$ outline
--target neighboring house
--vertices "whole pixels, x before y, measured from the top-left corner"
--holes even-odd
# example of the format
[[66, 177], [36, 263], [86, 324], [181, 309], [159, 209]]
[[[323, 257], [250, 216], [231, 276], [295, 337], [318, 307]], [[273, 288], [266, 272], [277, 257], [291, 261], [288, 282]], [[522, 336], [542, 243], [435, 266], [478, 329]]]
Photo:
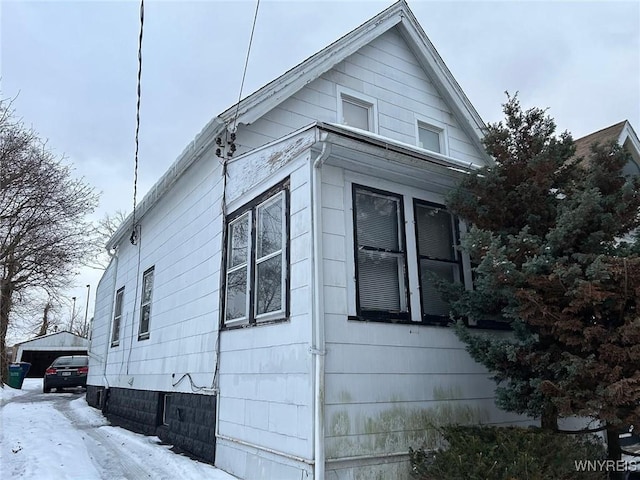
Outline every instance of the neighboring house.
[[38, 337], [15, 345], [15, 362], [30, 362], [31, 366], [27, 376], [35, 378], [44, 376], [46, 368], [59, 356], [68, 355], [87, 355], [89, 344], [87, 339], [65, 331], [63, 331]]
[[508, 424], [530, 422], [495, 408], [494, 386], [485, 369], [471, 359], [447, 323], [448, 309], [434, 289], [428, 271], [471, 288], [470, 260], [452, 247], [465, 228], [443, 208], [444, 197], [466, 172], [492, 162], [481, 146], [483, 123], [403, 0], [399, 2], [213, 119], [186, 149], [138, 206], [135, 221], [130, 217], [108, 243], [116, 252], [97, 289], [87, 401], [104, 409], [111, 422], [159, 437], [243, 479], [336, 479], [409, 478], [408, 447], [435, 446], [434, 425], [450, 422]]
[[611, 143], [616, 143], [620, 145], [631, 155], [631, 159], [623, 171], [627, 175], [640, 175], [640, 141], [629, 122], [626, 120], [613, 125], [575, 140], [576, 151], [575, 157], [589, 157], [592, 145], [595, 144], [605, 145]]

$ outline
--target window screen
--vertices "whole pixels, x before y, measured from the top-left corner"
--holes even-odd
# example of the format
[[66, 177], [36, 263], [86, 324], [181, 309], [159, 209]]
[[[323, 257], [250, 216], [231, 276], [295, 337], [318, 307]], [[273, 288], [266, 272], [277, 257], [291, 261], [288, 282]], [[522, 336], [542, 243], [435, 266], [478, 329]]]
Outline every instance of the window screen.
[[457, 229], [454, 217], [444, 209], [440, 207], [415, 201], [415, 214], [417, 234], [419, 270], [423, 316], [430, 318], [437, 317], [448, 318], [450, 308], [436, 288], [436, 279], [441, 279], [452, 283], [461, 281], [461, 266], [459, 254], [455, 248], [457, 237]]
[[421, 124], [418, 124], [418, 146], [421, 148], [440, 153], [441, 151], [440, 137], [441, 133], [438, 131]]
[[347, 125], [365, 130], [371, 130], [370, 125], [370, 117], [371, 107], [347, 98], [343, 98], [342, 103], [343, 124]]
[[408, 309], [406, 286], [406, 253], [403, 236], [402, 199], [398, 196], [370, 190], [360, 187], [354, 187], [354, 213], [356, 229], [355, 235], [356, 249], [358, 301], [360, 313], [364, 315], [368, 312], [385, 312], [406, 313]]

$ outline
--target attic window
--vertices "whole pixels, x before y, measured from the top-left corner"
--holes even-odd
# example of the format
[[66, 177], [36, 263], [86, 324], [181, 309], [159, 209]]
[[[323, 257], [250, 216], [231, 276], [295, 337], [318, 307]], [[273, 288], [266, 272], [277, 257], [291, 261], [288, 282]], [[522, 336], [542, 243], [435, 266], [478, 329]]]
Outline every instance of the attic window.
[[343, 124], [352, 127], [372, 132], [376, 132], [377, 128], [376, 123], [376, 110], [375, 99], [367, 97], [359, 93], [348, 90], [338, 86], [338, 121]]
[[421, 119], [416, 120], [416, 132], [417, 146], [430, 151], [447, 155], [447, 138], [445, 125], [430, 119], [428, 122]]

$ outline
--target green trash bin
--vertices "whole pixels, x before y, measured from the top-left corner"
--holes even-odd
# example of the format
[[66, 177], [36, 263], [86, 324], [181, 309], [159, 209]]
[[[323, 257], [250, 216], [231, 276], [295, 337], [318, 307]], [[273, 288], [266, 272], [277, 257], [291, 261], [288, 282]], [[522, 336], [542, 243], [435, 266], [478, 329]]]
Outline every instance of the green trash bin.
[[19, 363], [13, 363], [9, 365], [9, 369], [8, 386], [17, 389], [21, 389], [23, 384], [24, 379], [26, 375], [30, 368], [31, 364], [27, 362], [21, 362]]

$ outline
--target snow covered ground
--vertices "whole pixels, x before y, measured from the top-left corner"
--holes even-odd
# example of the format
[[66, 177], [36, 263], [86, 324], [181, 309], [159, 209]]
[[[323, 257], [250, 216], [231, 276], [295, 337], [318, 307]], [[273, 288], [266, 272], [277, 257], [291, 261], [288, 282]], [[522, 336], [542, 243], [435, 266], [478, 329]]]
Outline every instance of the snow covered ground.
[[99, 411], [88, 406], [84, 397], [84, 391], [66, 391], [62, 393], [42, 394], [42, 379], [25, 379], [22, 391], [6, 387], [0, 390], [0, 478], [7, 479], [70, 480], [119, 479], [138, 480], [147, 478], [172, 480], [176, 479], [191, 480], [209, 479], [216, 480], [234, 480], [234, 477], [212, 466], [174, 453], [156, 437], [139, 435], [118, 427], [111, 427]]

